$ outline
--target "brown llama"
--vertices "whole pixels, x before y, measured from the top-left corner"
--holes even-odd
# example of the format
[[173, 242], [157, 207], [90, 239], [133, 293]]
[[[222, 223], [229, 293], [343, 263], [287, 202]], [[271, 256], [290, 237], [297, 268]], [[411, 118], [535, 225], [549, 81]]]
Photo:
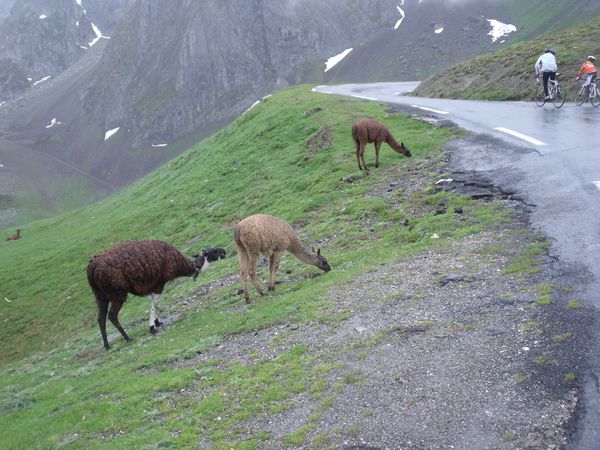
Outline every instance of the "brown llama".
[[17, 229], [15, 235], [12, 235], [6, 238], [6, 242], [7, 241], [17, 240], [21, 238], [20, 231], [21, 233], [21, 229]]
[[379, 153], [382, 142], [386, 142], [393, 150], [407, 157], [411, 157], [411, 151], [401, 142], [399, 145], [387, 128], [381, 123], [373, 119], [362, 119], [355, 122], [352, 127], [352, 137], [356, 146], [356, 155], [360, 171], [363, 167], [368, 173], [368, 169], [364, 159], [364, 152], [368, 143], [374, 143], [376, 155], [375, 167], [379, 168]]
[[296, 233], [288, 223], [281, 219], [267, 215], [259, 214], [248, 217], [237, 224], [234, 233], [234, 238], [240, 262], [240, 274], [246, 303], [250, 303], [247, 285], [247, 276], [249, 275], [252, 283], [260, 295], [264, 295], [256, 279], [256, 265], [261, 252], [269, 261], [269, 277], [268, 290], [275, 290], [275, 277], [283, 254], [286, 250], [292, 253], [302, 262], [316, 266], [326, 272], [332, 270], [327, 261], [321, 254], [319, 249], [316, 253], [307, 251], [302, 244]]
[[220, 248], [208, 248], [190, 260], [172, 246], [162, 241], [150, 240], [133, 240], [119, 244], [92, 257], [87, 268], [87, 276], [89, 284], [95, 296], [98, 309], [98, 322], [104, 346], [108, 351], [109, 347], [106, 332], [106, 317], [112, 323], [126, 340], [131, 340], [117, 319], [118, 315], [129, 293], [138, 296], [152, 295], [149, 325], [151, 334], [155, 334], [162, 323], [157, 314], [158, 297], [162, 293], [166, 283], [176, 278], [188, 276], [195, 280], [200, 272], [206, 269], [210, 262], [225, 258], [226, 254], [225, 250]]

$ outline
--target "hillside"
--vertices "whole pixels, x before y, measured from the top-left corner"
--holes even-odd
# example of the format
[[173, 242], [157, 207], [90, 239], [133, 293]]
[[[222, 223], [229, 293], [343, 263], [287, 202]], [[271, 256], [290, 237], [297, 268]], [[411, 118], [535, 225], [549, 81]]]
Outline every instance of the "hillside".
[[511, 100], [532, 99], [535, 86], [534, 64], [545, 48], [550, 47], [555, 50], [563, 84], [567, 88], [568, 98], [573, 98], [577, 84], [575, 80], [579, 68], [587, 55], [600, 55], [600, 46], [590, 30], [600, 30], [600, 17], [560, 32], [547, 34], [533, 40], [515, 44], [491, 54], [478, 57], [453, 66], [428, 78], [415, 90], [414, 95], [433, 97], [494, 100]]
[[[259, 99], [289, 85], [305, 82], [369, 81], [403, 79], [422, 79], [439, 69], [475, 55], [492, 51], [548, 30], [557, 30], [599, 13], [600, 4], [593, 0], [560, 0], [523, 2], [515, 0], [406, 0], [400, 3], [392, 0], [348, 1], [297, 0], [290, 2], [267, 0], [239, 2], [177, 0], [169, 3], [159, 0], [100, 0], [68, 1], [24, 0], [15, 4], [10, 16], [0, 21], [0, 172], [0, 228], [12, 227], [85, 205], [129, 184], [176, 156], [193, 144], [229, 123]], [[492, 20], [515, 25], [517, 30], [494, 40]], [[326, 73], [326, 61], [352, 47], [350, 54]]]
[[[459, 129], [436, 127], [373, 103], [314, 94], [305, 86], [285, 90], [263, 101], [227, 127], [119, 193], [88, 207], [25, 226], [20, 241], [0, 242], [0, 340], [0, 422], [4, 448], [63, 447], [136, 448], [155, 446], [251, 449], [356, 445], [391, 446], [410, 441], [420, 448], [478, 447], [483, 441], [497, 448], [563, 445], [575, 403], [574, 382], [578, 374], [577, 346], [587, 335], [582, 305], [556, 286], [545, 241], [527, 228], [526, 216], [515, 201], [479, 181], [471, 188], [460, 173], [465, 194], [445, 189], [435, 182], [447, 175], [442, 145], [465, 136]], [[89, 256], [122, 240], [162, 238], [189, 254], [209, 245], [226, 247], [229, 255], [200, 277], [196, 285], [186, 278], [168, 285], [158, 307], [166, 324], [154, 338], [147, 334], [148, 300], [130, 297], [119, 319], [134, 341], [126, 343], [109, 327], [111, 351], [102, 349], [93, 299], [84, 276]], [[238, 219], [260, 211], [283, 217], [294, 225], [305, 245], [319, 247], [333, 268], [327, 275], [288, 256], [283, 259], [276, 290], [261, 298], [253, 291], [249, 307], [239, 294], [238, 264], [232, 243], [232, 227]], [[367, 115], [382, 121], [413, 151], [409, 160], [383, 146], [380, 169], [359, 175], [349, 130], [353, 121]], [[365, 160], [372, 165], [374, 151], [370, 147]]]

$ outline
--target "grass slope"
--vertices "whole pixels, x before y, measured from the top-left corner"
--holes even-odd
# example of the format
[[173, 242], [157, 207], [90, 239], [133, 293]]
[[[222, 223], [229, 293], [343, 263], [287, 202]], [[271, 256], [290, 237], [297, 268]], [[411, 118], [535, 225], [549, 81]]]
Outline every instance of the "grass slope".
[[557, 33], [546, 34], [536, 39], [512, 45], [497, 52], [472, 59], [448, 68], [424, 81], [415, 92], [415, 95], [430, 97], [470, 99], [495, 100], [509, 100], [532, 99], [535, 86], [535, 77], [534, 66], [537, 59], [547, 46], [555, 50], [560, 71], [563, 75], [562, 80], [570, 93], [574, 93], [576, 86], [575, 79], [580, 66], [589, 54], [600, 55], [600, 45], [594, 35], [600, 28], [600, 17]]
[[[4, 448], [134, 448], [161, 446], [195, 447], [199, 443], [221, 448], [256, 448], [268, 435], [250, 435], [239, 425], [255, 415], [282, 412], [292, 394], [307, 390], [317, 397], [324, 388], [322, 378], [332, 368], [299, 344], [264, 359], [249, 354], [250, 364], [219, 359], [187, 366], [184, 362], [220, 344], [227, 336], [287, 323], [334, 322], [345, 319], [325, 293], [386, 262], [400, 261], [414, 253], [493, 226], [506, 218], [506, 211], [495, 203], [478, 203], [424, 186], [410, 193], [400, 192], [392, 204], [372, 192], [388, 178], [399, 179], [409, 170], [427, 170], [440, 155], [440, 145], [458, 135], [456, 130], [435, 128], [402, 115], [388, 115], [380, 105], [310, 93], [306, 87], [296, 87], [274, 95], [223, 130], [121, 192], [97, 204], [25, 227], [21, 241], [0, 244], [0, 312], [1, 332], [0, 420]], [[144, 238], [163, 239], [190, 253], [208, 245], [226, 246], [231, 255], [200, 277], [197, 285], [184, 278], [167, 286], [160, 308], [170, 323], [154, 338], [147, 333], [148, 300], [131, 297], [121, 313], [121, 322], [134, 340], [129, 343], [111, 334], [112, 351], [104, 352], [97, 327], [95, 305], [85, 279], [85, 268], [91, 255], [119, 241]], [[333, 269], [329, 274], [312, 277], [316, 269], [285, 257], [276, 292], [261, 299], [252, 292], [252, 304], [246, 308], [238, 294], [237, 259], [232, 251], [232, 225], [236, 220], [257, 212], [275, 214], [297, 225], [306, 244], [319, 242]], [[414, 158], [407, 160], [385, 148], [382, 152], [382, 167], [350, 184], [339, 179], [357, 171], [349, 129], [352, 121], [367, 115], [383, 121], [411, 148]], [[461, 206], [465, 214], [435, 214], [441, 199], [451, 208]], [[287, 441], [291, 446], [302, 436], [290, 435]], [[372, 164], [372, 149], [366, 160]], [[442, 239], [430, 238], [437, 232]]]

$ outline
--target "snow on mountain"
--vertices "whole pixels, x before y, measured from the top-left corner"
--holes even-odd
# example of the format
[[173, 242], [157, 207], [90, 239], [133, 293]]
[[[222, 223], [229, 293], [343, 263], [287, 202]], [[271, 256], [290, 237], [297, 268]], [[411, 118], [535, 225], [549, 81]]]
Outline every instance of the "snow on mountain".
[[332, 68], [349, 54], [353, 49], [354, 48], [349, 48], [338, 54], [334, 56], [327, 59], [326, 63], [326, 67], [324, 71], [325, 72], [329, 71]]
[[513, 32], [516, 32], [517, 30], [516, 26], [511, 24], [506, 24], [494, 19], [488, 19], [488, 21], [492, 27], [492, 30], [487, 34], [492, 37], [492, 42], [496, 42], [499, 39]]
[[35, 86], [48, 80], [52, 77], [50, 76], [45, 76], [39, 80], [32, 83], [32, 86]]
[[104, 139], [105, 141], [109, 139], [120, 130], [120, 127], [119, 127], [106, 131]]
[[[397, 10], [399, 11], [401, 17], [400, 18], [396, 23], [394, 27], [394, 30], [398, 29], [401, 24], [405, 18], [406, 16], [405, 11], [399, 6], [397, 6]], [[402, 2], [402, 6], [404, 3], [405, 2]]]
[[53, 118], [48, 126], [47, 124], [46, 127], [48, 129], [54, 127], [54, 126], [62, 124], [62, 122], [58, 121], [57, 118]]

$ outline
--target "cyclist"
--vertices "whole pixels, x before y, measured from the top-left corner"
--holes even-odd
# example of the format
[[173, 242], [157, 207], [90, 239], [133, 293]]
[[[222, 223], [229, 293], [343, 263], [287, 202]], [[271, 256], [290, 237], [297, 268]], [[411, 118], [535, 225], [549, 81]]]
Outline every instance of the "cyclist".
[[543, 84], [545, 96], [545, 100], [549, 100], [552, 98], [549, 96], [548, 85], [548, 80], [555, 80], [558, 68], [555, 56], [555, 52], [550, 48], [546, 48], [544, 53], [540, 56], [536, 62], [535, 66], [536, 74], [536, 78], [537, 82], [541, 73], [543, 77]]
[[586, 59], [586, 60], [583, 64], [580, 69], [576, 80], [579, 81], [585, 72], [586, 76], [585, 86], [588, 87], [593, 82], [594, 82], [597, 76], [597, 70], [594, 64], [595, 60], [595, 57], [590, 55]]

